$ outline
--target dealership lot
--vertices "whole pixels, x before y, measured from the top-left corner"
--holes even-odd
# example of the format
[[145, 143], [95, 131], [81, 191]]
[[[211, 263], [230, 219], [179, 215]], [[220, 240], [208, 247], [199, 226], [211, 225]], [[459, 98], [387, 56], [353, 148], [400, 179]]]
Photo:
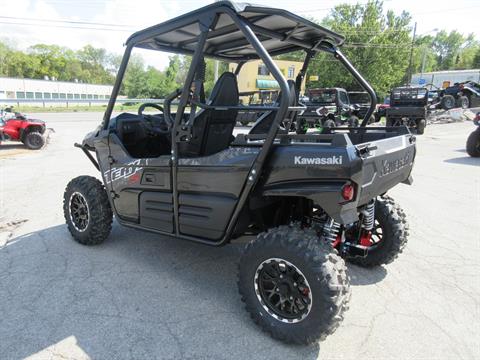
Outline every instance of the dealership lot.
[[236, 278], [237, 264], [243, 245], [236, 244], [221, 248], [213, 248], [120, 227], [116, 223], [108, 242], [96, 247], [85, 247], [73, 242], [63, 222], [62, 197], [64, 187], [71, 178], [82, 174], [99, 175], [81, 151], [71, 146], [101, 121], [102, 113], [35, 114], [56, 130], [50, 145], [41, 152], [27, 151], [17, 144], [0, 147], [0, 244], [0, 358], [17, 359], [29, 356], [44, 358], [60, 356], [80, 358], [221, 358], [382, 359], [472, 359], [480, 357], [480, 328], [479, 309], [480, 289], [478, 256], [480, 252], [480, 160], [468, 157], [464, 149], [467, 136], [474, 128], [471, 122], [432, 125], [427, 127], [425, 135], [418, 138], [418, 151], [412, 186], [400, 185], [389, 193], [405, 208], [410, 224], [410, 241], [401, 257], [391, 265], [371, 270], [349, 266], [353, 293], [346, 319], [335, 333], [319, 344], [309, 347], [287, 346], [265, 335], [249, 320], [237, 293]]

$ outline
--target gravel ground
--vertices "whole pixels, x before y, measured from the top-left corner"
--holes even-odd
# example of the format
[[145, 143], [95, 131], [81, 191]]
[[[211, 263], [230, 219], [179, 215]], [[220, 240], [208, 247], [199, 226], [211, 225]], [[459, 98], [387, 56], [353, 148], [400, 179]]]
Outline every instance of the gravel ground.
[[228, 359], [233, 358], [246, 359], [476, 359], [480, 358], [479, 280], [480, 232], [480, 159], [469, 158], [464, 150], [467, 136], [474, 128], [471, 122], [433, 125], [427, 127], [425, 136], [419, 136], [413, 186], [399, 185], [389, 193], [404, 207], [410, 221], [411, 235], [409, 244], [400, 258], [389, 266], [370, 270], [349, 266], [353, 291], [350, 308], [341, 327], [323, 342], [307, 347], [284, 345], [263, 334], [250, 320], [240, 301], [236, 285], [236, 271], [242, 244], [213, 248], [120, 227], [116, 222], [109, 240], [97, 247], [84, 247], [72, 241], [64, 224], [61, 201], [65, 185], [72, 178], [81, 174], [99, 175], [81, 151], [72, 147], [73, 142], [78, 141], [100, 121], [101, 113], [52, 114], [37, 114], [56, 130], [50, 145], [42, 151], [32, 152], [14, 144], [0, 146], [0, 223], [0, 359], [19, 359], [31, 356], [36, 359], [66, 358], [119, 359]]

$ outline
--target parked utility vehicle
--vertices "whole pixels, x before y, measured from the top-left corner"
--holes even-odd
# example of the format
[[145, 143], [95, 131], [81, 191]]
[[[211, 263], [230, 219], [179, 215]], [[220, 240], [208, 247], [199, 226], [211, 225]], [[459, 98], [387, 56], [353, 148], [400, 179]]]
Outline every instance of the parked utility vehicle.
[[457, 83], [442, 90], [437, 91], [436, 107], [441, 108], [445, 110], [449, 110], [456, 107], [466, 109], [472, 107], [476, 107], [480, 106], [480, 84], [476, 82], [470, 81], [466, 81], [468, 82]]
[[408, 126], [413, 131], [418, 134], [423, 134], [426, 126], [427, 110], [429, 98], [428, 97], [428, 89], [421, 87], [400, 87], [392, 89], [390, 97], [390, 105], [386, 110], [386, 126]]
[[[246, 247], [239, 263], [238, 284], [242, 299], [255, 322], [274, 337], [287, 342], [310, 343], [333, 332], [342, 320], [351, 293], [344, 258], [368, 267], [389, 263], [403, 250], [408, 234], [404, 212], [385, 192], [401, 182], [409, 183], [415, 155], [415, 139], [406, 128], [379, 128], [333, 129], [330, 134], [313, 133], [298, 135], [287, 126], [304, 107], [297, 105], [297, 96], [311, 58], [321, 51], [328, 52], [347, 68], [371, 96], [371, 107], [365, 116], [368, 120], [375, 107], [375, 92], [338, 49], [344, 43], [344, 37], [285, 10], [221, 1], [134, 34], [126, 41], [126, 49], [102, 124], [78, 145], [100, 171], [103, 183], [90, 176], [79, 176], [68, 183], [64, 196], [64, 213], [68, 228], [75, 240], [84, 245], [100, 244], [109, 236], [113, 213], [119, 224], [218, 247], [245, 235], [257, 235]], [[124, 77], [131, 51], [134, 47], [192, 55], [192, 61], [183, 86], [168, 96], [162, 105], [142, 104], [137, 113], [123, 113], [111, 118], [113, 107]], [[236, 75], [245, 61], [261, 59], [280, 86], [281, 92], [275, 105], [270, 107], [240, 106]], [[201, 100], [205, 70], [204, 57], [239, 63], [234, 73], [226, 72], [220, 76], [207, 101]], [[272, 59], [274, 55], [300, 51], [305, 52], [305, 62], [294, 84], [289, 84]], [[239, 110], [257, 110], [262, 113], [248, 134], [233, 134]], [[154, 106], [159, 112], [154, 115], [144, 113], [146, 106]], [[175, 114], [171, 105], [178, 96], [179, 102]]]
[[[244, 99], [248, 99], [247, 101], [248, 105], [272, 106], [274, 103], [278, 95], [278, 90], [259, 90], [253, 91], [243, 92], [239, 93], [240, 99], [240, 103], [242, 103]], [[237, 122], [243, 126], [247, 126], [251, 123], [254, 123], [257, 119], [259, 115], [258, 110], [246, 111], [239, 111], [237, 115]]]
[[296, 126], [298, 134], [305, 134], [309, 128], [323, 128], [327, 129], [346, 124], [350, 127], [355, 127], [359, 125], [358, 109], [353, 107], [350, 103], [350, 99], [346, 90], [342, 88], [317, 88], [307, 90], [306, 94], [309, 99], [303, 103], [307, 108], [296, 116]]
[[[352, 109], [351, 113], [359, 119], [363, 119], [366, 114], [370, 108], [370, 98], [367, 92], [363, 91], [348, 91], [348, 95]], [[376, 122], [376, 116], [377, 110], [369, 119], [369, 123], [373, 123]]]

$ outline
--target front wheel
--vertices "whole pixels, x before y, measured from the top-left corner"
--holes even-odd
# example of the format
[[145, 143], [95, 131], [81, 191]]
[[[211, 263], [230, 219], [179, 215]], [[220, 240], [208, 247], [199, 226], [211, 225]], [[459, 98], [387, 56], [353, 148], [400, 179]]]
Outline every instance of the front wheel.
[[471, 133], [467, 139], [466, 148], [467, 153], [472, 157], [480, 157], [480, 128]]
[[386, 196], [376, 199], [375, 206], [374, 227], [371, 232], [370, 243], [366, 257], [353, 257], [348, 260], [357, 265], [365, 267], [372, 267], [390, 263], [394, 261], [403, 250], [408, 240], [409, 231], [408, 224], [406, 220], [406, 215], [399, 205], [389, 196]]
[[280, 226], [261, 234], [254, 240], [248, 244], [240, 261], [238, 283], [239, 291], [253, 320], [265, 331], [275, 338], [289, 343], [308, 344], [323, 338], [334, 332], [341, 322], [350, 296], [349, 282], [344, 261], [326, 240], [320, 238], [313, 229], [302, 229], [296, 226]]
[[95, 178], [88, 176], [79, 176], [69, 182], [64, 193], [63, 205], [64, 215], [68, 228], [74, 240], [84, 245], [96, 245], [102, 243], [108, 236], [111, 230], [113, 216], [107, 193], [102, 183]]
[[455, 107], [455, 103], [456, 103], [454, 96], [450, 95], [444, 95], [441, 100], [441, 106], [443, 110], [449, 110]]
[[42, 134], [38, 132], [33, 131], [26, 134], [23, 142], [28, 149], [34, 150], [38, 150], [42, 148], [45, 144], [45, 138]]

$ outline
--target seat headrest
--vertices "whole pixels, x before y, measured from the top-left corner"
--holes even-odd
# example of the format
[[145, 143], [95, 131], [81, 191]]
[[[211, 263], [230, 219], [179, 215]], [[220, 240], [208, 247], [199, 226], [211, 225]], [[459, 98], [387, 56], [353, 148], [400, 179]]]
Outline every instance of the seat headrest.
[[237, 77], [233, 73], [229, 72], [224, 72], [219, 78], [215, 84], [212, 90], [211, 94], [209, 98], [209, 105], [230, 105], [234, 106], [238, 105], [239, 101], [239, 94], [237, 81]]

